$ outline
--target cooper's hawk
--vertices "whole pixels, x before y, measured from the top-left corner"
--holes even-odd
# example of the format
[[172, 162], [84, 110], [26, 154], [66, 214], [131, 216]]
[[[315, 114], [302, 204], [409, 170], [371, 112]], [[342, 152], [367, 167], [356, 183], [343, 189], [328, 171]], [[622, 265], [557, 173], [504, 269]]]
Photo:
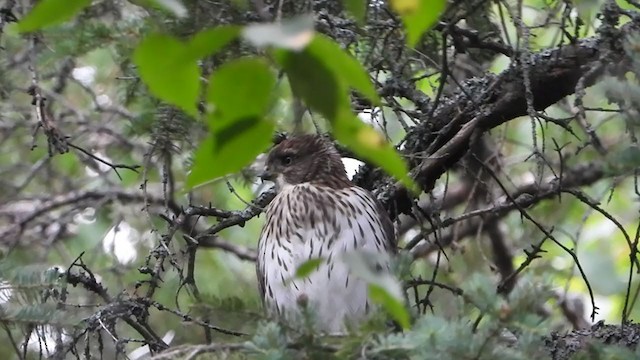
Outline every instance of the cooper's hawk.
[[[322, 331], [332, 333], [344, 332], [346, 323], [356, 323], [363, 320], [372, 307], [368, 295], [367, 281], [354, 273], [352, 265], [344, 261], [348, 254], [355, 251], [367, 254], [367, 259], [373, 259], [374, 272], [389, 273], [390, 254], [395, 252], [394, 232], [392, 222], [375, 198], [370, 192], [351, 183], [347, 176], [339, 154], [331, 142], [318, 135], [300, 135], [283, 140], [270, 151], [262, 178], [275, 182], [278, 193], [266, 210], [266, 221], [259, 240], [257, 266], [257, 271], [260, 293], [269, 316], [293, 322], [299, 317], [302, 302], [316, 315], [316, 324]], [[317, 258], [322, 259], [319, 267], [306, 278], [295, 278], [296, 271], [300, 265]]]

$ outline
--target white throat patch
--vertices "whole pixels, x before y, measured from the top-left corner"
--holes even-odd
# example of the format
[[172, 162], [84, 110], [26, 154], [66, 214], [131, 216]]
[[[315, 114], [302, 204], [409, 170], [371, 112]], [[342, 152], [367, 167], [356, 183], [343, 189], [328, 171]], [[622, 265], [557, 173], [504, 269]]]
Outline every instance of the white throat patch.
[[276, 191], [279, 192], [285, 190], [293, 185], [287, 182], [286, 182], [285, 178], [283, 174], [279, 174], [275, 180], [274, 182], [276, 187]]

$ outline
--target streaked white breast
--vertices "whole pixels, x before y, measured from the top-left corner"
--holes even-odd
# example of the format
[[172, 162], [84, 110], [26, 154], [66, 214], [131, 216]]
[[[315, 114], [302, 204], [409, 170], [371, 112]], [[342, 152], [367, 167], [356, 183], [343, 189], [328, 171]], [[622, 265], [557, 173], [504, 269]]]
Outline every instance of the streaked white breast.
[[[371, 306], [367, 293], [367, 282], [357, 275], [343, 257], [351, 252], [358, 251], [378, 254], [368, 257], [375, 260], [376, 271], [388, 272], [390, 267], [389, 249], [392, 243], [378, 215], [378, 209], [370, 193], [358, 186], [338, 190], [306, 184], [284, 186], [266, 210], [267, 220], [259, 240], [257, 269], [266, 308], [270, 316], [282, 317], [293, 322], [299, 318], [300, 310], [298, 299], [307, 298], [310, 311], [316, 315], [317, 324], [321, 330], [331, 333], [343, 332], [345, 322], [359, 322], [366, 316]], [[297, 267], [313, 258], [323, 258], [323, 263], [305, 279], [294, 279]]]

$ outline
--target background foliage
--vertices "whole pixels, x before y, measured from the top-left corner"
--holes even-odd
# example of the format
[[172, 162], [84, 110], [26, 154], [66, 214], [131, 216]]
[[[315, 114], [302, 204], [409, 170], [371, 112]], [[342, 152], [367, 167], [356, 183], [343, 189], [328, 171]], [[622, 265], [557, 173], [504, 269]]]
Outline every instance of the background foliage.
[[[0, 351], [15, 358], [215, 358], [219, 357], [316, 358], [527, 359], [533, 357], [624, 358], [636, 355], [639, 281], [638, 148], [639, 5], [633, 1], [390, 0], [236, 1], [155, 0], [39, 1], [0, 1], [0, 318]], [[396, 223], [401, 249], [396, 268], [407, 297], [400, 303], [382, 293], [389, 314], [399, 320], [409, 315], [412, 323], [404, 332], [388, 327], [383, 315], [342, 338], [326, 338], [309, 328], [297, 329], [264, 320], [255, 282], [255, 246], [264, 217], [258, 216], [275, 194], [255, 176], [276, 132], [329, 132], [344, 156], [355, 183], [374, 192]]]

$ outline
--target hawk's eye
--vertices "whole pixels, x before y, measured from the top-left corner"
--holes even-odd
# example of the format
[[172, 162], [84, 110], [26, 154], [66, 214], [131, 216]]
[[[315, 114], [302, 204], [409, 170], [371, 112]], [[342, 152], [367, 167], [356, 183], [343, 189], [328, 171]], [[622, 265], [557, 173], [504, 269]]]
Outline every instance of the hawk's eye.
[[282, 164], [286, 166], [291, 165], [292, 161], [292, 157], [290, 156], [284, 156], [282, 159]]

